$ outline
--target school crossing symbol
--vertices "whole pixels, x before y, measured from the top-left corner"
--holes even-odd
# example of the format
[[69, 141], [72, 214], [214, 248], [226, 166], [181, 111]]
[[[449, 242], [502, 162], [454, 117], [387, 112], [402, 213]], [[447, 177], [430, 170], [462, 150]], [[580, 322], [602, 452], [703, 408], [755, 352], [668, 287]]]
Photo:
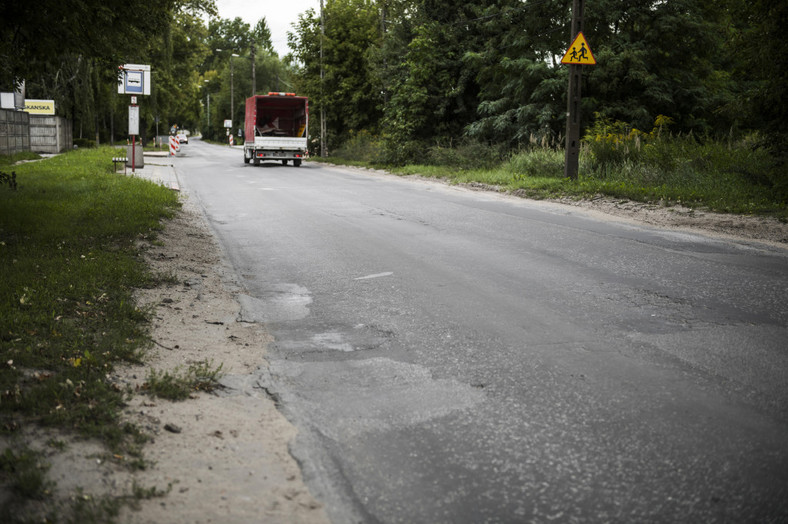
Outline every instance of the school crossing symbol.
[[596, 61], [585, 37], [582, 32], [579, 32], [577, 36], [564, 56], [561, 61], [562, 64], [583, 65], [596, 65]]

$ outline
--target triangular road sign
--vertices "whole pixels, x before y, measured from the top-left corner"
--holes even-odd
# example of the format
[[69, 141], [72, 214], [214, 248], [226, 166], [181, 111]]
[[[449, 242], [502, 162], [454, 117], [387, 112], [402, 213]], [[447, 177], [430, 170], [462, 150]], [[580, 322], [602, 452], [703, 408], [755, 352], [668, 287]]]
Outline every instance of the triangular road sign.
[[585, 37], [582, 32], [579, 32], [577, 36], [564, 56], [561, 61], [562, 64], [587, 65], [596, 65], [596, 61]]

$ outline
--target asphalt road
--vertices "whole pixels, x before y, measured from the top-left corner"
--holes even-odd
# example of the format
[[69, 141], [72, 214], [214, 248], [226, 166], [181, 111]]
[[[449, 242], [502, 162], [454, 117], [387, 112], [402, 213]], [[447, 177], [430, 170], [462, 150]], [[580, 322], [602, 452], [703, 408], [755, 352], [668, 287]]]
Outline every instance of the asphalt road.
[[176, 163], [181, 186], [201, 204], [245, 289], [241, 297], [243, 321], [264, 323], [276, 340], [257, 381], [273, 395], [300, 433], [292, 448], [309, 485], [335, 522], [439, 523], [518, 522], [788, 522], [788, 250], [593, 219], [576, 210], [434, 183], [311, 163], [298, 168], [277, 164], [243, 165], [242, 152], [194, 141]]

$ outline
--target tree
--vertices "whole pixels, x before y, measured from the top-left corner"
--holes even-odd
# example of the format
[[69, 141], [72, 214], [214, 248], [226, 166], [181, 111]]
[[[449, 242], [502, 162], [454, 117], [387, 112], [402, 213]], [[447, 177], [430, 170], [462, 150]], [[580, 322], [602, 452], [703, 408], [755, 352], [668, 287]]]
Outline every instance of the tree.
[[271, 32], [265, 17], [262, 17], [255, 26], [252, 35], [253, 41], [256, 47], [260, 48], [267, 51], [274, 52], [273, 45], [271, 39]]
[[788, 200], [788, 43], [784, 36], [783, 21], [788, 18], [788, 4], [777, 0], [728, 0], [727, 5], [729, 20], [726, 53], [733, 58], [732, 73], [738, 89], [727, 111], [747, 127], [758, 129], [764, 133], [762, 143], [774, 153], [776, 165], [763, 182], [772, 185], [784, 198]]
[[668, 2], [656, 2], [652, 0], [599, 0], [592, 9], [587, 9], [585, 26], [599, 63], [588, 71], [587, 87], [583, 96], [588, 99], [586, 107], [604, 117], [626, 121], [641, 129], [650, 129], [656, 116], [660, 114], [671, 116], [679, 130], [706, 133], [725, 133], [730, 124], [720, 117], [719, 111], [730, 99], [730, 87], [717, 72], [725, 69], [723, 12], [714, 4], [697, 0], [672, 0]]
[[[224, 119], [233, 120], [233, 133], [243, 126], [245, 99], [253, 93], [265, 93], [290, 84], [290, 71], [280, 60], [274, 51], [270, 38], [270, 33], [265, 18], [260, 19], [253, 29], [239, 17], [233, 20], [221, 19], [213, 19], [208, 22], [206, 45], [209, 53], [199, 68], [203, 79], [196, 83], [203, 86], [206, 105], [208, 95], [211, 101], [210, 121], [205, 118], [204, 134], [211, 139], [223, 139], [225, 134]], [[254, 61], [256, 86], [252, 87], [252, 61]]]
[[514, 147], [534, 141], [557, 145], [565, 127], [567, 72], [558, 62], [567, 43], [570, 14], [566, 2], [559, 0], [524, 4], [515, 0], [503, 0], [487, 7], [479, 18], [478, 30], [483, 35], [485, 43], [479, 52], [466, 53], [464, 60], [475, 67], [480, 88], [480, 101], [478, 105], [478, 118], [467, 126], [467, 133], [475, 138]]
[[387, 7], [387, 29], [378, 58], [378, 68], [385, 80], [388, 97], [383, 124], [384, 143], [390, 159], [397, 162], [405, 161], [415, 147], [401, 146], [410, 142], [435, 143], [439, 142], [454, 143], [463, 136], [465, 127], [475, 116], [479, 92], [474, 63], [464, 61], [464, 56], [470, 52], [478, 51], [481, 45], [481, 36], [475, 29], [475, 22], [485, 5], [450, 0], [421, 0], [417, 1], [392, 2]]
[[7, 86], [15, 82], [34, 77], [44, 68], [59, 64], [61, 56], [79, 56], [116, 67], [127, 56], [139, 49], [146, 49], [148, 40], [166, 30], [174, 12], [178, 10], [215, 10], [214, 0], [140, 0], [108, 1], [88, 0], [77, 2], [64, 2], [60, 0], [41, 0], [34, 2], [3, 2], [0, 6], [0, 84]]
[[[370, 50], [379, 43], [379, 16], [375, 4], [369, 0], [331, 0], [324, 7], [325, 35], [321, 38], [319, 14], [312, 8], [300, 16], [293, 32], [288, 32], [288, 43], [293, 52], [288, 59], [299, 68], [294, 80], [298, 91], [311, 99], [312, 114], [319, 114], [321, 109], [325, 112], [330, 150], [357, 132], [376, 129], [381, 113], [381, 85], [368, 65]], [[323, 52], [322, 70], [324, 75], [321, 83], [321, 67], [320, 58], [321, 40]]]
[[59, 113], [73, 120], [76, 137], [87, 136], [112, 140], [116, 131], [122, 131], [128, 102], [116, 94], [118, 65], [125, 63], [150, 63], [154, 72], [154, 90], [149, 100], [141, 101], [144, 136], [146, 123], [152, 127], [155, 113], [167, 117], [172, 110], [174, 118], [194, 119], [199, 110], [190, 91], [194, 83], [186, 81], [194, 66], [193, 54], [203, 52], [198, 39], [189, 36], [200, 28], [202, 12], [215, 13], [214, 0], [168, 0], [112, 2], [89, 0], [77, 3], [43, 0], [33, 4], [21, 2], [3, 3], [0, 9], [0, 81], [7, 86], [22, 79], [26, 80], [28, 98], [54, 98]]

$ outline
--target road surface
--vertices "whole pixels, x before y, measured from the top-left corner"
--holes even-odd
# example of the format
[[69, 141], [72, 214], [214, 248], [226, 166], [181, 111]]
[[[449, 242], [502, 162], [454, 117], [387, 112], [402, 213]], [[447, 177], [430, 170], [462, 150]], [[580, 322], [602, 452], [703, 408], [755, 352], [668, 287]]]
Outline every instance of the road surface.
[[276, 340], [256, 381], [278, 399], [280, 407], [300, 432], [291, 450], [301, 463], [308, 484], [335, 522], [784, 522], [788, 520], [788, 250], [595, 219], [573, 209], [424, 181], [307, 162], [299, 168], [279, 164], [243, 165], [242, 152], [194, 141], [176, 162], [180, 184], [201, 205], [242, 283], [242, 321], [263, 323]]

